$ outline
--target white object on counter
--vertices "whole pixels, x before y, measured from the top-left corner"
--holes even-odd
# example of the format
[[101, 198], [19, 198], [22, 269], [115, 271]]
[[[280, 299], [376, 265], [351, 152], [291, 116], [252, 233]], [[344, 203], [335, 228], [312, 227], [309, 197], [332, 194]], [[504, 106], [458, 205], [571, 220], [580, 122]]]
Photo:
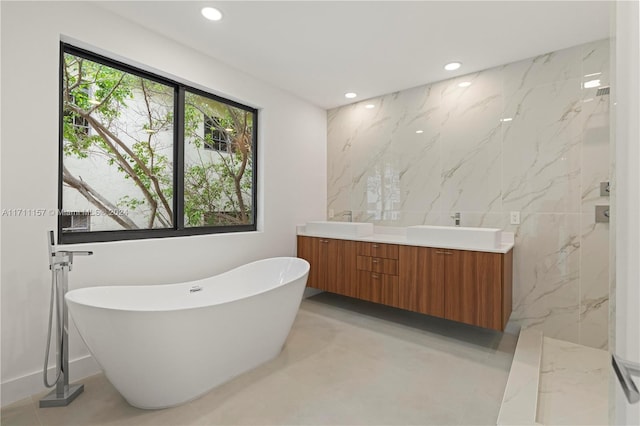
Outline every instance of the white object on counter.
[[407, 228], [407, 242], [424, 242], [438, 246], [445, 245], [485, 247], [491, 249], [499, 248], [501, 245], [501, 229], [493, 228], [465, 227], [437, 226], [411, 226]]
[[320, 234], [328, 236], [332, 235], [339, 236], [371, 236], [374, 232], [374, 228], [372, 223], [348, 222], [324, 221], [313, 221], [311, 222], [307, 222], [306, 227], [307, 232], [315, 234]]

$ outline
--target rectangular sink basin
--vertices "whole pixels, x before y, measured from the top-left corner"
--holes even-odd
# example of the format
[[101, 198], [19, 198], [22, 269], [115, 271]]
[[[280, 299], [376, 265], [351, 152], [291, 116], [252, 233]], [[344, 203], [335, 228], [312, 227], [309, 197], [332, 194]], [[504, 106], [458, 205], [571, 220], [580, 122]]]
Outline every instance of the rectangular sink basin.
[[325, 236], [361, 237], [369, 236], [373, 235], [373, 223], [345, 222], [323, 221], [313, 221], [308, 223], [307, 221], [305, 230], [307, 233]]
[[440, 246], [451, 247], [485, 249], [497, 249], [501, 247], [501, 229], [495, 228], [461, 227], [439, 226], [411, 226], [407, 228], [407, 241], [436, 247]]

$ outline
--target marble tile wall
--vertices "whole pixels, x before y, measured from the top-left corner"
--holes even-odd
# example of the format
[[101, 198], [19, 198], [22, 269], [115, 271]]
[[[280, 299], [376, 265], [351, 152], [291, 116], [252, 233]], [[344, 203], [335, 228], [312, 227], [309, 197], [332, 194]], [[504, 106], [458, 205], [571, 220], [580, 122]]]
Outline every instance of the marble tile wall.
[[[452, 225], [451, 214], [461, 212], [463, 226], [499, 227], [516, 233], [512, 326], [534, 327], [543, 331], [546, 336], [606, 349], [608, 330], [608, 224], [594, 223], [594, 205], [609, 204], [609, 198], [599, 196], [599, 182], [609, 180], [609, 96], [596, 96], [598, 87], [584, 88], [586, 81], [599, 80], [601, 87], [609, 85], [609, 40], [602, 40], [439, 82], [394, 93], [328, 111], [328, 210], [340, 221], [342, 211], [352, 210], [354, 220], [392, 226], [406, 226], [419, 224]], [[521, 212], [521, 224], [510, 226], [509, 215], [511, 211]], [[467, 88], [457, 86], [464, 81], [472, 82]]]

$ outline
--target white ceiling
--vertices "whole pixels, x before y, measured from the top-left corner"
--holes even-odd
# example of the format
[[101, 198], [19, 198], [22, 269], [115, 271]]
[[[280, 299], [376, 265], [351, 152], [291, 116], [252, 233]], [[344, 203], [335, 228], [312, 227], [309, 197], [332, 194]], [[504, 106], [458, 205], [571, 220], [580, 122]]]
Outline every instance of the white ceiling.
[[[286, 90], [323, 108], [330, 108], [403, 89], [488, 68], [609, 36], [609, 10], [612, 3], [605, 1], [281, 1], [212, 1], [129, 1], [99, 2], [102, 7], [218, 59], [259, 79]], [[220, 22], [207, 21], [199, 14], [202, 6], [215, 6], [225, 15]], [[453, 72], [443, 71], [443, 64], [454, 60], [463, 61], [463, 68]], [[344, 92], [353, 91], [359, 95], [355, 100], [344, 99]]]

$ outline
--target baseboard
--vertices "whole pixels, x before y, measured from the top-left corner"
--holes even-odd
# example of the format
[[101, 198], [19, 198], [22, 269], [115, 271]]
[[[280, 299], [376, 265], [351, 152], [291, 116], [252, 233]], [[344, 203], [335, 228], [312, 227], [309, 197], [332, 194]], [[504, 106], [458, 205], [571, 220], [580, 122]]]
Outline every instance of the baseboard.
[[[5, 381], [1, 383], [1, 406], [3, 407], [12, 403], [47, 390], [43, 385], [42, 370], [26, 375]], [[70, 383], [100, 372], [100, 368], [91, 355], [87, 355], [70, 361]], [[49, 367], [49, 380], [53, 380], [55, 372], [55, 367]]]

